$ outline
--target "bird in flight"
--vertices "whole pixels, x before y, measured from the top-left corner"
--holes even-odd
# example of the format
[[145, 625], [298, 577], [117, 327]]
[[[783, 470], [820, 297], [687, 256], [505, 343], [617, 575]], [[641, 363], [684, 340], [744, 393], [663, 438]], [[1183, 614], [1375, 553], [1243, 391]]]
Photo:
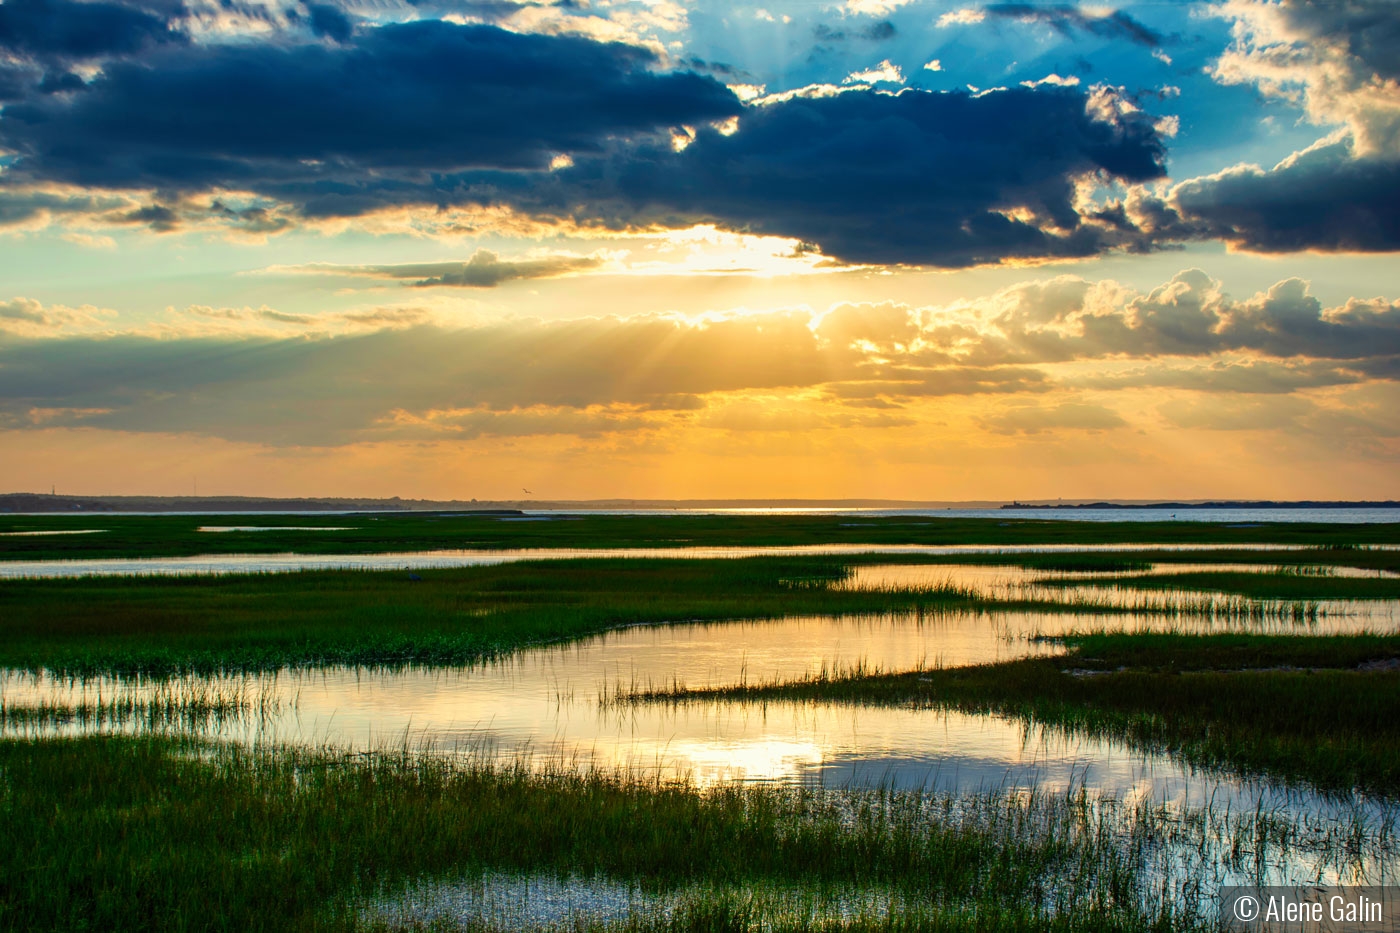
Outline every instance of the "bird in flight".
[[530, 489], [524, 489], [522, 486], [523, 492], [527, 495], [533, 495], [532, 491], [528, 490]]

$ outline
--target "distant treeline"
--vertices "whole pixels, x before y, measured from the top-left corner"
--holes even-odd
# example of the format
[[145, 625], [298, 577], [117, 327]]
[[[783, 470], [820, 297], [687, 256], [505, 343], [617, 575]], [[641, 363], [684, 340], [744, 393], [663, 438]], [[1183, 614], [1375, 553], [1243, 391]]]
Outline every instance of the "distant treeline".
[[859, 509], [910, 510], [951, 509], [1036, 509], [1040, 510], [1131, 509], [1285, 509], [1400, 508], [1398, 501], [1263, 501], [1147, 502], [1003, 503], [992, 501], [963, 502], [854, 499], [824, 500], [743, 500], [729, 499], [647, 500], [615, 499], [581, 500], [445, 500], [389, 498], [276, 498], [229, 496], [74, 496], [26, 493], [0, 494], [0, 513], [151, 512], [210, 514], [220, 512], [276, 513], [284, 512], [425, 511], [517, 512], [523, 509], [588, 512], [593, 510], [630, 509], [658, 511], [785, 508], [842, 510]]
[[1312, 500], [1290, 501], [1259, 500], [1250, 501], [1172, 502], [1128, 504], [1114, 502], [1033, 504], [1015, 502], [1002, 505], [1000, 509], [1070, 509], [1074, 510], [1153, 509], [1187, 510], [1192, 509], [1220, 509], [1243, 510], [1276, 509], [1361, 509], [1400, 508], [1400, 503], [1394, 500], [1374, 501], [1316, 501]]
[[648, 509], [659, 511], [690, 509], [793, 508], [840, 509], [873, 508], [879, 509], [960, 507], [993, 508], [998, 502], [959, 503], [858, 499], [826, 500], [647, 500], [625, 499], [567, 500], [522, 499], [518, 500], [445, 500], [386, 498], [275, 498], [228, 496], [74, 496], [14, 493], [0, 495], [0, 513], [137, 512], [178, 512], [201, 513], [228, 512], [463, 511], [499, 511], [527, 509], [571, 510]]
[[294, 512], [397, 511], [453, 509], [502, 511], [472, 502], [433, 502], [425, 500], [371, 499], [225, 497], [155, 497], [123, 496], [85, 497], [19, 493], [0, 495], [0, 513], [133, 512], [179, 512], [202, 513], [229, 512]]

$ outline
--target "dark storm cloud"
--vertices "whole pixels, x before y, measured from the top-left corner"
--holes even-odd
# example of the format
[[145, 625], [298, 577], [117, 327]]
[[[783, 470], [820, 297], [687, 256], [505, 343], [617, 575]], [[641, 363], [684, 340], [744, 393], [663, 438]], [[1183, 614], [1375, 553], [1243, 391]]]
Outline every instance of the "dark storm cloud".
[[39, 73], [36, 69], [21, 65], [8, 65], [0, 64], [0, 104], [22, 99], [39, 78]]
[[45, 94], [74, 92], [86, 89], [86, 84], [80, 76], [71, 72], [48, 72], [37, 86], [38, 91]]
[[166, 232], [176, 229], [179, 225], [179, 215], [171, 209], [162, 205], [151, 205], [120, 214], [114, 220], [119, 223], [146, 225], [159, 232]]
[[131, 54], [153, 45], [186, 42], [186, 36], [172, 29], [166, 17], [132, 6], [101, 2], [73, 2], [69, 0], [6, 0], [0, 7], [0, 49], [15, 55], [43, 60], [79, 60]]
[[[156, 230], [177, 229], [173, 198], [219, 188], [251, 191], [312, 219], [349, 217], [400, 207], [508, 206], [546, 221], [586, 222], [619, 228], [713, 222], [732, 229], [800, 238], [845, 261], [958, 267], [1019, 257], [1087, 256], [1116, 245], [1118, 233], [1105, 224], [1085, 225], [1073, 206], [1075, 178], [1096, 171], [1129, 182], [1160, 177], [1165, 147], [1147, 115], [1101, 100], [1114, 92], [1037, 86], [985, 94], [853, 91], [826, 98], [801, 97], [745, 108], [722, 83], [690, 72], [658, 74], [653, 51], [576, 37], [517, 34], [494, 27], [420, 22], [362, 30], [346, 45], [236, 45], [167, 50], [136, 64], [114, 63], [82, 94], [8, 106], [0, 123], [0, 144], [18, 153], [11, 184], [60, 182], [113, 189], [152, 189], [167, 196], [147, 211]], [[697, 128], [694, 141], [680, 153], [659, 132], [682, 124]], [[741, 115], [741, 132], [725, 136], [707, 124]], [[573, 167], [544, 171], [559, 152], [574, 156]]]
[[1098, 16], [1071, 5], [1035, 5], [1023, 3], [997, 3], [982, 8], [987, 15], [998, 18], [1048, 25], [1064, 35], [1071, 36], [1077, 31], [1103, 38], [1123, 38], [1138, 44], [1155, 48], [1163, 44], [1166, 37], [1144, 25], [1119, 9]]
[[[820, 245], [825, 254], [850, 262], [902, 263], [957, 267], [1018, 257], [1084, 256], [1106, 248], [1104, 228], [1084, 225], [1073, 204], [1075, 176], [1098, 171], [1127, 180], [1145, 180], [1162, 174], [1163, 146], [1149, 119], [1137, 112], [1107, 122], [1090, 116], [1089, 96], [1075, 88], [1018, 88], [982, 95], [907, 90], [897, 95], [861, 90], [825, 97], [800, 97], [746, 109], [733, 135], [701, 127], [694, 141], [680, 153], [659, 145], [626, 147], [605, 158], [585, 160], [519, 191], [502, 191], [501, 197], [531, 212], [619, 225], [716, 223], [731, 229], [793, 237]], [[1014, 208], [1029, 208], [1035, 219], [1019, 219], [1006, 213]]]
[[516, 34], [491, 26], [459, 26], [433, 20], [370, 29], [352, 46], [311, 45], [287, 48], [247, 44], [181, 49], [147, 57], [141, 64], [115, 63], [83, 95], [8, 106], [0, 123], [0, 143], [20, 154], [13, 175], [105, 187], [147, 187], [182, 192], [217, 186], [274, 191], [293, 182], [307, 191], [388, 171], [415, 177], [471, 167], [542, 168], [557, 153], [598, 151], [607, 137], [732, 116], [740, 108], [736, 97], [716, 80], [691, 73], [654, 74], [655, 54], [641, 48], [571, 37]]
[[1400, 77], [1400, 13], [1394, 0], [1283, 0], [1278, 6], [1278, 11], [1306, 44], [1323, 43], [1337, 45], [1368, 71], [1386, 78]]
[[1246, 250], [1275, 253], [1312, 249], [1372, 252], [1400, 249], [1400, 161], [1377, 158], [1354, 159], [1345, 142], [1317, 148], [1268, 171], [1248, 166], [1192, 180], [1175, 187], [1164, 214], [1153, 219], [1168, 231], [1176, 228], [1186, 237], [1221, 239]]
[[313, 34], [340, 42], [349, 41], [354, 29], [354, 21], [342, 11], [333, 6], [319, 3], [308, 3], [306, 7], [309, 24]]
[[680, 60], [679, 64], [683, 67], [690, 70], [708, 73], [728, 78], [748, 78], [753, 77], [749, 72], [725, 62], [709, 61], [696, 57], [691, 57]]

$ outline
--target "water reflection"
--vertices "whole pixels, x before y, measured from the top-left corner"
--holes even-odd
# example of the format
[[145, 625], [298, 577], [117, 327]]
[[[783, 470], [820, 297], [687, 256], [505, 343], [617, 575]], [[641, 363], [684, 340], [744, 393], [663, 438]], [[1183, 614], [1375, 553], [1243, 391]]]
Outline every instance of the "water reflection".
[[258, 526], [244, 525], [240, 526], [222, 525], [214, 526], [200, 526], [195, 529], [199, 533], [253, 532], [275, 532], [298, 531], [323, 532], [357, 530], [348, 526]]
[[[1334, 835], [1359, 817], [1363, 826], [1389, 825], [1389, 804], [1358, 796], [1328, 797], [1302, 790], [1199, 772], [1167, 756], [1133, 750], [1122, 743], [1035, 727], [1004, 717], [925, 709], [794, 702], [768, 703], [620, 704], [607, 702], [618, 691], [675, 684], [702, 687], [800, 677], [855, 668], [897, 670], [932, 664], [952, 666], [994, 662], [1057, 650], [1030, 636], [1102, 628], [1103, 614], [955, 612], [870, 618], [796, 618], [771, 621], [635, 627], [564, 645], [536, 648], [466, 669], [381, 671], [336, 668], [252, 676], [155, 681], [140, 678], [79, 680], [10, 671], [0, 675], [0, 721], [6, 734], [46, 735], [151, 729], [186, 732], [245, 743], [289, 743], [358, 751], [406, 746], [421, 753], [522, 759], [547, 767], [623, 769], [664, 778], [685, 776], [703, 785], [732, 780], [915, 789], [946, 794], [1085, 791], [1094, 797], [1215, 814], [1260, 814]], [[1299, 848], [1264, 868], [1276, 879], [1340, 878], [1342, 870]], [[1117, 617], [1120, 624], [1161, 625], [1150, 617]], [[1372, 874], [1379, 864], [1367, 856], [1359, 869]]]
[[[1107, 578], [1142, 578], [1193, 573], [1276, 573], [1286, 569], [1275, 565], [1247, 564], [1201, 564], [1172, 562], [1128, 571], [1055, 571], [1011, 565], [933, 564], [854, 565], [849, 577], [834, 588], [850, 590], [874, 590], [953, 587], [987, 600], [1048, 602], [1080, 608], [1106, 608], [1142, 613], [1132, 630], [1169, 628], [1194, 632], [1218, 630], [1222, 620], [1229, 623], [1241, 617], [1279, 623], [1273, 629], [1287, 631], [1294, 620], [1307, 624], [1307, 631], [1313, 634], [1368, 632], [1392, 628], [1400, 618], [1400, 599], [1255, 600], [1216, 592], [1180, 589], [1154, 590], [1107, 582]], [[1361, 579], [1396, 578], [1395, 572], [1328, 565], [1324, 567], [1289, 567], [1286, 572], [1309, 576]]]
[[75, 529], [73, 530], [35, 530], [0, 532], [0, 537], [26, 537], [47, 536], [80, 535], [106, 533], [107, 529]]
[[[560, 646], [537, 648], [467, 669], [420, 669], [379, 672], [340, 668], [182, 681], [101, 678], [76, 680], [9, 672], [0, 677], [8, 731], [73, 733], [161, 725], [244, 742], [289, 742], [361, 750], [404, 745], [447, 753], [462, 751], [689, 777], [703, 784], [724, 780], [813, 781], [964, 790], [1014, 786], [1068, 787], [1077, 781], [1092, 790], [1188, 802], [1223, 794], [1245, 806], [1271, 791], [1196, 774], [1165, 756], [1137, 753], [1115, 742], [1037, 729], [1000, 717], [921, 709], [856, 707], [836, 704], [615, 704], [607, 700], [618, 692], [678, 685], [696, 688], [789, 679], [854, 669], [902, 670], [925, 665], [962, 666], [1054, 652], [1058, 647], [1030, 637], [1104, 627], [1102, 614], [958, 612], [873, 618], [796, 618], [771, 621], [635, 627]], [[198, 701], [195, 715], [179, 715], [180, 692]], [[171, 716], [141, 715], [160, 708], [175, 711]], [[1132, 625], [1162, 624], [1144, 616]]]
[[[207, 555], [155, 558], [116, 558], [69, 560], [0, 560], [0, 579], [140, 575], [181, 575], [296, 572], [306, 570], [412, 570], [494, 565], [515, 562], [589, 558], [714, 559], [751, 557], [828, 556], [887, 554], [934, 556], [1125, 552], [1199, 552], [1246, 549], [1252, 551], [1293, 551], [1309, 549], [1303, 545], [1253, 544], [1206, 544], [1172, 545], [1155, 544], [1071, 545], [827, 545], [641, 548], [558, 548], [489, 550], [469, 549], [338, 555], [270, 554]], [[1392, 550], [1392, 546], [1375, 544], [1374, 549]]]

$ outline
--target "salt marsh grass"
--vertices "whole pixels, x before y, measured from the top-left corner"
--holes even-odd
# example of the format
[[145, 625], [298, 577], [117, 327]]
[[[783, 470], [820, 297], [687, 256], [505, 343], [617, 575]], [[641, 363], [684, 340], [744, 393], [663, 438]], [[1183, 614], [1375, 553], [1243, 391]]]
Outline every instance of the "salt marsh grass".
[[875, 615], [909, 611], [933, 614], [971, 609], [1095, 613], [1207, 620], [1222, 624], [1277, 622], [1311, 625], [1326, 615], [1319, 603], [1262, 601], [1239, 596], [1060, 589], [1016, 582], [982, 588], [934, 578], [910, 585], [850, 586], [851, 564], [829, 558], [752, 558], [723, 560], [581, 560], [430, 571], [412, 575], [388, 571], [334, 571], [200, 578], [102, 578], [4, 582], [0, 591], [0, 665], [78, 675], [163, 675], [270, 671], [288, 667], [347, 666], [456, 666], [497, 657], [527, 646], [576, 638], [626, 626], [686, 621], [722, 621], [808, 615]]
[[271, 680], [194, 678], [177, 681], [161, 679], [143, 682], [143, 678], [130, 678], [89, 690], [80, 688], [75, 693], [61, 698], [44, 697], [35, 702], [17, 702], [0, 693], [0, 727], [9, 733], [51, 734], [60, 731], [149, 730], [159, 732], [193, 732], [251, 719], [268, 719], [281, 713], [288, 704], [295, 705], [295, 697], [284, 697]]
[[1014, 717], [1032, 726], [1120, 740], [1144, 751], [1168, 753], [1198, 766], [1250, 777], [1300, 782], [1339, 795], [1357, 790], [1400, 796], [1400, 674], [1388, 668], [1400, 655], [1400, 635], [1302, 636], [1090, 633], [1060, 637], [1070, 649], [1066, 654], [960, 668], [924, 668], [893, 673], [860, 669], [819, 673], [805, 678], [693, 690], [677, 685], [663, 689], [615, 690], [607, 699], [613, 705], [631, 702], [812, 702], [939, 707]]
[[626, 626], [669, 622], [774, 618], [783, 616], [880, 614], [969, 604], [963, 591], [932, 587], [881, 593], [839, 592], [827, 585], [847, 574], [845, 565], [826, 558], [727, 560], [580, 560], [402, 573], [389, 571], [336, 571], [198, 578], [103, 578], [0, 582], [0, 665], [73, 674], [159, 675], [269, 671], [287, 667], [345, 666], [467, 665], [536, 644], [576, 638]]
[[[660, 909], [610, 921], [628, 929], [948, 929], [1175, 930], [1205, 927], [1217, 879], [1276, 878], [1283, 863], [1298, 877], [1363, 879], [1396, 853], [1391, 817], [1358, 810], [1352, 823], [1298, 824], [1265, 812], [1179, 811], [1145, 800], [1095, 798], [1074, 787], [1052, 791], [995, 789], [957, 795], [789, 786], [713, 786], [569, 769], [403, 750], [348, 756], [313, 750], [237, 747], [150, 737], [0, 742], [6, 846], [0, 847], [0, 929], [132, 928], [199, 929], [302, 930], [385, 927], [411, 892], [491, 878], [573, 879], [632, 890]], [[420, 918], [444, 927], [481, 928], [479, 917]]]
[[[960, 930], [1209, 930], [1217, 883], [1392, 881], [1400, 762], [1400, 650], [1396, 635], [1264, 637], [1259, 631], [1322, 632], [1339, 594], [1386, 596], [1396, 581], [1313, 571], [1330, 563], [1366, 571], [1395, 569], [1397, 553], [1351, 546], [1394, 541], [1395, 527], [1229, 529], [1152, 525], [1161, 542], [1228, 538], [1242, 550], [1216, 552], [1209, 562], [1249, 563], [1248, 541], [1335, 545], [1335, 551], [1270, 552], [1289, 569], [1263, 574], [1200, 570], [1150, 577], [1164, 589], [1136, 585], [1157, 552], [1004, 556], [1007, 578], [985, 588], [930, 576], [917, 585], [849, 587], [852, 574], [878, 558], [767, 558], [747, 560], [587, 560], [408, 573], [335, 572], [243, 577], [10, 581], [0, 585], [0, 662], [36, 678], [75, 678], [40, 701], [0, 700], [0, 929], [320, 930], [555, 926], [635, 931]], [[383, 669], [470, 665], [532, 646], [620, 628], [677, 622], [910, 613], [921, 619], [971, 612], [989, 625], [1020, 612], [1078, 613], [1159, 631], [1059, 633], [1065, 654], [954, 669], [931, 657], [822, 663], [801, 680], [752, 682], [746, 669], [727, 687], [691, 691], [680, 681], [614, 680], [598, 697], [612, 715], [636, 702], [775, 702], [943, 707], [1009, 719], [1013, 742], [1020, 728], [1108, 738], [1293, 795], [1302, 803], [1279, 809], [1156, 797], [1148, 780], [1119, 795], [1087, 791], [1088, 783], [910, 791], [663, 778], [661, 769], [597, 770], [583, 757], [504, 758], [486, 747], [430, 747], [410, 725], [366, 752], [303, 745], [214, 744], [195, 737], [279, 713], [298, 701], [271, 672], [331, 665]], [[104, 535], [6, 537], [6, 554], [187, 553], [194, 541], [232, 553], [291, 543], [346, 553], [396, 546], [667, 545], [872, 540], [1141, 540], [1142, 529], [1047, 522], [846, 529], [833, 519], [607, 519], [511, 526], [480, 517], [335, 518], [336, 535], [284, 531], [197, 535], [198, 519], [115, 520]], [[571, 890], [618, 895], [637, 908], [507, 917], [476, 909], [490, 893], [532, 891], [553, 903]], [[1070, 579], [1026, 581], [1016, 564], [1047, 572], [1107, 572], [1107, 589]]]
[[[1327, 615], [1328, 607], [1318, 600], [1264, 599], [1202, 591], [1144, 592], [1135, 588], [1137, 581], [1163, 579], [1154, 577], [1105, 577], [1088, 581], [1078, 577], [1031, 576], [1024, 573], [984, 574], [972, 581], [964, 569], [928, 567], [917, 581], [910, 578], [908, 565], [897, 568], [907, 573], [891, 575], [900, 582], [880, 580], [882, 568], [852, 567], [848, 578], [833, 582], [831, 589], [892, 595], [911, 591], [956, 594], [964, 601], [989, 609], [1055, 610], [1078, 613], [1108, 613], [1166, 618], [1199, 619], [1225, 624], [1234, 623], [1288, 622], [1312, 625]], [[1361, 582], [1347, 579], [1344, 585]]]

